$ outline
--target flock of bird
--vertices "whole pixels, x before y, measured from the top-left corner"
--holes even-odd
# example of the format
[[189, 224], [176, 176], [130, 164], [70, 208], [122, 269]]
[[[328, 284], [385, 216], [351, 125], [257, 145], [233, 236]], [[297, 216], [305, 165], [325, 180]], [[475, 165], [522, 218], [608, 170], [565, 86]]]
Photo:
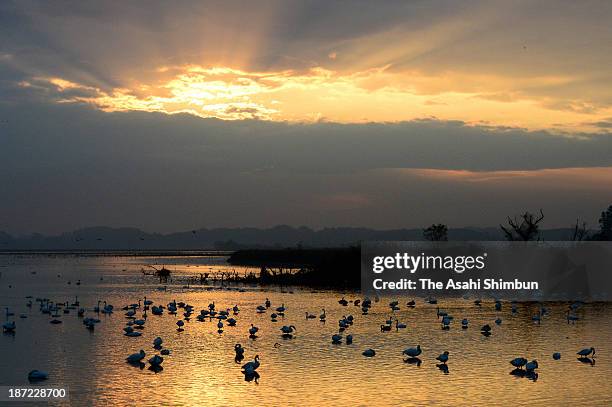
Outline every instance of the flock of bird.
[[[149, 313], [158, 316], [166, 314], [182, 317], [176, 320], [177, 331], [182, 332], [195, 313], [193, 305], [174, 300], [166, 305], [156, 305], [145, 296], [144, 299], [122, 307], [126, 323], [122, 333], [127, 337], [139, 337], [145, 328]], [[60, 316], [75, 311], [87, 330], [93, 331], [100, 321], [99, 314], [111, 315], [116, 312], [115, 308], [105, 301], [98, 301], [94, 307], [88, 310], [82, 307], [77, 296], [73, 301], [55, 302], [45, 298], [37, 298], [33, 301], [28, 295], [26, 306], [31, 309], [36, 302], [40, 312], [49, 315], [50, 324], [62, 324]], [[238, 317], [241, 311], [237, 304], [230, 308], [219, 310], [213, 301], [194, 317], [199, 322], [216, 320], [217, 333], [221, 334], [226, 326], [236, 326]], [[510, 374], [537, 380], [538, 360], [529, 360], [521, 356], [513, 359], [509, 363], [515, 368]], [[148, 359], [149, 369], [157, 373], [163, 370], [164, 356], [171, 355], [171, 350], [164, 347], [164, 340], [158, 336], [152, 341], [152, 347], [156, 353]], [[343, 335], [353, 324], [355, 319], [352, 315], [343, 315], [338, 322], [338, 332], [332, 335], [331, 343], [337, 345], [344, 343], [351, 345], [354, 339], [353, 334]], [[392, 314], [380, 327], [381, 332], [404, 329], [408, 326], [393, 316], [396, 311], [400, 310], [399, 301], [392, 301], [388, 305]], [[255, 308], [256, 313], [263, 314], [271, 311], [270, 320], [276, 323], [279, 317], [284, 317], [287, 310], [284, 303], [273, 309], [270, 299], [266, 298], [264, 302]], [[241, 365], [241, 371], [247, 381], [260, 378], [257, 370], [260, 366], [260, 355], [255, 355], [253, 360]], [[372, 300], [368, 298], [349, 301], [342, 297], [338, 302], [341, 307], [346, 307], [350, 304], [361, 308], [362, 315], [368, 315], [372, 306]], [[401, 355], [407, 357], [403, 362], [420, 365], [422, 361], [419, 357], [423, 351], [420, 345], [404, 349]], [[126, 357], [126, 362], [142, 369], [146, 366], [143, 361], [147, 356], [146, 352], [142, 349]], [[443, 330], [449, 330], [454, 317], [437, 306], [436, 315]], [[6, 308], [6, 322], [2, 325], [4, 333], [14, 334], [17, 328], [13, 312]], [[577, 352], [579, 361], [594, 364], [595, 349], [590, 346]], [[436, 366], [445, 373], [448, 373], [449, 352], [445, 350], [435, 358], [439, 362]], [[583, 304], [575, 301], [568, 306], [566, 317], [568, 323], [574, 323], [579, 319], [574, 312]], [[298, 329], [293, 325], [283, 325], [279, 329], [282, 339], [292, 339]], [[239, 364], [245, 359], [245, 349], [240, 343], [234, 344], [235, 362]], [[48, 378], [47, 372], [39, 370], [32, 370], [27, 377], [32, 381], [44, 380]], [[327, 320], [326, 310], [322, 309], [318, 317], [314, 314], [305, 311], [305, 319], [310, 320], [318, 319], [323, 323]], [[531, 319], [536, 323], [541, 323], [542, 317], [551, 312], [545, 307], [541, 305], [538, 311]], [[251, 323], [248, 332], [248, 338], [253, 339], [258, 338], [259, 328]], [[480, 334], [489, 337], [492, 333], [491, 325], [485, 324], [480, 329]], [[374, 357], [377, 352], [369, 347], [361, 353], [365, 357]], [[461, 329], [469, 329], [469, 320], [465, 317], [461, 322]], [[495, 301], [495, 311], [502, 311], [502, 301]], [[511, 311], [514, 315], [518, 312], [516, 302], [511, 302]], [[437, 299], [427, 297], [426, 302], [437, 305]], [[416, 307], [416, 301], [408, 301], [406, 306], [412, 308]], [[556, 361], [562, 357], [558, 351], [551, 356]], [[482, 307], [481, 300], [474, 300], [474, 306]], [[500, 317], [493, 322], [497, 325], [503, 324]], [[27, 318], [27, 314], [20, 314], [19, 318]], [[86, 312], [95, 316], [85, 316]], [[280, 347], [280, 343], [275, 343], [275, 347]]]

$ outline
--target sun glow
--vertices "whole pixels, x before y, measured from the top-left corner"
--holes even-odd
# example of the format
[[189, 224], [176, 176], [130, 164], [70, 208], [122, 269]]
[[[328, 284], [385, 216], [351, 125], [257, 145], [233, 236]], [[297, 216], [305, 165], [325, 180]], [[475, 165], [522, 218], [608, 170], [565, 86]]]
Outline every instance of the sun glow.
[[346, 123], [353, 122], [391, 122], [430, 117], [446, 120], [461, 120], [467, 123], [566, 131], [599, 131], [591, 124], [612, 116], [612, 109], [589, 107], [577, 101], [560, 101], [521, 93], [511, 90], [517, 83], [526, 88], [533, 86], [557, 86], [571, 81], [571, 78], [557, 76], [525, 78], [507, 78], [500, 76], [471, 75], [448, 72], [432, 75], [416, 71], [406, 72], [395, 72], [390, 65], [356, 72], [343, 72], [317, 67], [302, 71], [289, 70], [264, 72], [243, 70], [226, 67], [205, 67], [197, 65], [165, 66], [156, 68], [152, 79], [144, 81], [133, 80], [121, 88], [103, 89], [55, 77], [36, 79], [20, 84], [25, 87], [45, 87], [55, 91], [57, 102], [66, 103], [74, 102], [87, 103], [105, 111], [145, 111], [169, 113], [189, 113], [202, 117], [214, 117], [227, 120], [254, 119], [301, 122], [326, 120]]

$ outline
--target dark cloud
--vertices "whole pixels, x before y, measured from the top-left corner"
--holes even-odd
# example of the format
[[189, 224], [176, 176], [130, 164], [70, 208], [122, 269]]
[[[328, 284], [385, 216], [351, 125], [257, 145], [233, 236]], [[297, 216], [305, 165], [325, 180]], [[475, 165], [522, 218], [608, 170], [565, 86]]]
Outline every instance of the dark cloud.
[[[3, 198], [0, 204], [0, 230], [56, 232], [91, 224], [139, 226], [149, 230], [170, 231], [204, 225], [268, 225], [282, 223], [313, 225], [416, 226], [439, 219], [462, 225], [490, 225], [510, 212], [541, 206], [556, 211], [558, 223], [579, 216], [595, 216], [611, 195], [588, 173], [566, 182], [567, 175], [557, 172], [518, 176], [502, 172], [573, 167], [612, 167], [612, 135], [583, 135], [579, 138], [555, 136], [542, 132], [467, 126], [462, 123], [425, 120], [392, 124], [292, 124], [261, 121], [227, 121], [199, 118], [185, 114], [171, 115], [138, 112], [105, 113], [80, 105], [18, 105], [0, 105], [0, 117], [9, 122], [0, 123], [0, 182]], [[470, 176], [453, 178], [454, 170], [477, 171]], [[423, 168], [443, 170], [439, 173], [420, 172]]]

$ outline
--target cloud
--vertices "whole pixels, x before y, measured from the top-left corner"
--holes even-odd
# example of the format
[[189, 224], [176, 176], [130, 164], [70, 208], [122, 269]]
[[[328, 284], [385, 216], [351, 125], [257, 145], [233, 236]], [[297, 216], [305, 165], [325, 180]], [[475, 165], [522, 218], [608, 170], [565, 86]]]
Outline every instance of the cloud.
[[[161, 1], [149, 1], [146, 11], [132, 3], [50, 5], [42, 1], [21, 1], [0, 4], [0, 65], [11, 68], [7, 77], [0, 66], [0, 83], [14, 95], [20, 89], [7, 84], [52, 77], [97, 90], [97, 97], [68, 97], [61, 100], [84, 100], [107, 110], [118, 109], [176, 112], [188, 111], [205, 116], [305, 121], [322, 116], [338, 122], [401, 121], [431, 115], [449, 120], [458, 119], [473, 123], [483, 120], [499, 125], [566, 131], [595, 131], [594, 127], [581, 127], [581, 123], [594, 122], [612, 115], [610, 46], [612, 6], [604, 2], [523, 2], [509, 4], [503, 1], [437, 2], [389, 2], [383, 6], [365, 1], [350, 6], [342, 2], [222, 2], [182, 2], [180, 8]], [[257, 114], [226, 114], [227, 106], [235, 108], [246, 102]], [[233, 93], [212, 92], [216, 81]], [[214, 68], [228, 70], [225, 75], [211, 74]], [[283, 103], [281, 108], [271, 106], [271, 98]], [[198, 83], [208, 88], [195, 95]]]
[[314, 226], [357, 225], [376, 227], [415, 226], [438, 221], [464, 225], [490, 225], [524, 208], [542, 207], [554, 213], [548, 226], [559, 225], [580, 215], [591, 221], [611, 199], [609, 190], [612, 136], [603, 134], [583, 134], [567, 137], [515, 129], [468, 125], [459, 121], [449, 122], [432, 119], [398, 123], [341, 124], [330, 122], [296, 124], [258, 120], [228, 121], [198, 118], [192, 115], [134, 112], [107, 113], [81, 105], [30, 105], [24, 106], [0, 105], [0, 117], [9, 120], [0, 124], [0, 183], [3, 187], [3, 198], [0, 204], [0, 229], [16, 232], [32, 231], [59, 232], [87, 225], [136, 226], [149, 230], [170, 231], [200, 226], [262, 226], [283, 223]]

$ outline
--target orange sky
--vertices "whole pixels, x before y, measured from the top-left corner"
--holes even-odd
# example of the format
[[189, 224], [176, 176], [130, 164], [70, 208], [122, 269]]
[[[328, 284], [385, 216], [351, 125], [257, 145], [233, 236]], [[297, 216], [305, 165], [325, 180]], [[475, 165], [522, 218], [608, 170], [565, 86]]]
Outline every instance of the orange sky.
[[[316, 2], [302, 7], [274, 1], [263, 4], [238, 4], [192, 3], [180, 8], [161, 3], [147, 11], [128, 5], [110, 6], [96, 12], [77, 9], [65, 11], [66, 15], [40, 7], [23, 8], [22, 15], [2, 31], [13, 39], [0, 48], [0, 65], [20, 73], [17, 87], [42, 90], [44, 97], [58, 103], [86, 103], [106, 111], [129, 111], [188, 112], [198, 116], [228, 119], [257, 119], [298, 122], [329, 121], [348, 123], [371, 122], [393, 122], [434, 117], [443, 120], [460, 120], [468, 123], [550, 130], [557, 133], [606, 132], [612, 120], [612, 61], [610, 17], [612, 6], [604, 3], [490, 2], [438, 5], [434, 3], [400, 2], [381, 7], [366, 2], [355, 8], [338, 3]], [[37, 33], [44, 33], [45, 41], [31, 42], [38, 38], [30, 28], [34, 21]]]
[[[388, 66], [344, 73], [318, 67], [303, 72], [287, 71], [252, 72], [226, 67], [205, 67], [194, 65], [157, 68], [148, 80], [128, 80], [124, 87], [106, 90], [56, 77], [36, 77], [31, 81], [20, 82], [23, 87], [42, 85], [53, 86], [58, 93], [58, 103], [84, 102], [106, 111], [155, 111], [169, 113], [186, 112], [203, 117], [214, 117], [233, 120], [254, 118], [277, 121], [310, 122], [323, 120], [347, 123], [362, 122], [391, 122], [433, 117], [443, 120], [460, 120], [473, 124], [483, 124], [569, 132], [599, 130], [591, 124], [612, 117], [612, 108], [607, 107], [594, 110], [567, 107], [562, 109], [553, 107], [555, 98], [524, 95], [512, 96], [516, 86], [561, 85], [571, 82], [572, 78], [551, 75], [531, 78], [510, 78], [499, 75], [470, 75], [449, 71], [434, 76], [419, 72], [393, 72]], [[66, 91], [85, 90], [85, 95], [63, 95]]]

